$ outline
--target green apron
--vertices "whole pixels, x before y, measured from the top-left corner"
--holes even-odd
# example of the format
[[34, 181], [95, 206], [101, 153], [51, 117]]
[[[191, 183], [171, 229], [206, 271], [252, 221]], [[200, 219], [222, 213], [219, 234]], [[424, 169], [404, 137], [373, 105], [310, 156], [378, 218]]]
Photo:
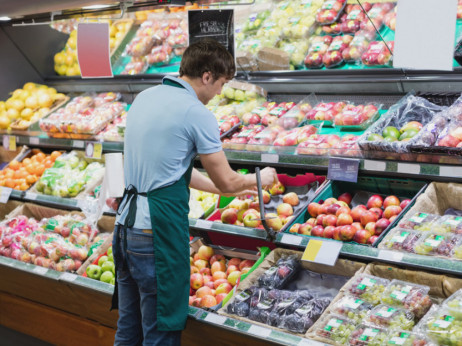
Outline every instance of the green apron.
[[[124, 238], [117, 237], [115, 244], [115, 252], [120, 253], [120, 246], [126, 251], [126, 230], [134, 225], [136, 214], [136, 205], [137, 195], [142, 195], [148, 198], [153, 238], [157, 286], [157, 330], [162, 331], [176, 331], [185, 329], [188, 312], [188, 306], [190, 286], [189, 280], [190, 276], [189, 223], [188, 219], [189, 209], [189, 200], [190, 192], [189, 187], [193, 165], [193, 160], [188, 169], [178, 181], [171, 185], [153, 190], [146, 193], [138, 193], [133, 185], [124, 191], [125, 206], [128, 204], [129, 210], [124, 225], [117, 225], [124, 228]], [[112, 308], [118, 308], [118, 287], [116, 278], [114, 294], [112, 302]], [[183, 88], [180, 84], [167, 80], [166, 84]], [[122, 266], [127, 265], [123, 261]]]

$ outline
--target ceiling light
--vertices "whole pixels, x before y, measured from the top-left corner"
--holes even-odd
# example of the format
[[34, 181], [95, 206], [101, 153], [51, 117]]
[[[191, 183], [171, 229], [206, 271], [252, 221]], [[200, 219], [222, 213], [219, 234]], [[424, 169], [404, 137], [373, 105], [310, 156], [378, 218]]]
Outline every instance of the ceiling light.
[[6, 16], [2, 16], [1, 18], [0, 16], [0, 21], [7, 21], [11, 20], [11, 18]]
[[84, 9], [90, 9], [88, 10], [95, 9], [101, 9], [110, 7], [113, 5], [102, 4], [100, 5], [95, 5], [85, 6], [81, 8]]

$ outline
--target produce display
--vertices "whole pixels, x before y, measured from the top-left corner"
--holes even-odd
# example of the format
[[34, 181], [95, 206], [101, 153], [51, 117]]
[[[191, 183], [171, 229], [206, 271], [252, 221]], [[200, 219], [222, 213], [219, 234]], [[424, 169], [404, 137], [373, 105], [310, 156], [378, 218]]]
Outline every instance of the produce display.
[[346, 4], [346, 0], [329, 0], [325, 1], [320, 10], [316, 15], [316, 22], [320, 24], [330, 24], [336, 21], [339, 17]]
[[36, 151], [30, 153], [22, 161], [12, 160], [7, 166], [7, 167], [0, 171], [0, 186], [3, 186], [17, 190], [25, 191], [31, 187], [42, 175], [46, 169], [52, 167], [54, 164], [56, 159], [61, 156], [61, 152], [55, 151], [48, 155], [36, 150]]
[[395, 308], [384, 304], [380, 304], [371, 310], [368, 314], [366, 319], [366, 323], [368, 322], [375, 325], [392, 329], [398, 329], [411, 330], [414, 326], [414, 316], [412, 312], [407, 311], [404, 309]]
[[356, 328], [356, 323], [343, 316], [332, 314], [324, 316], [320, 324], [320, 328], [315, 331], [316, 335], [324, 339], [340, 344], [348, 344], [348, 340], [351, 334]]
[[6, 101], [0, 101], [0, 129], [4, 129], [13, 128], [19, 130], [25, 130], [32, 124], [48, 114], [51, 110], [60, 105], [68, 99], [63, 93], [57, 93], [56, 89], [43, 85], [29, 82], [24, 85], [22, 89], [16, 89]]
[[453, 346], [460, 345], [460, 335], [462, 327], [462, 321], [454, 317], [447, 308], [436, 306], [430, 310], [420, 323], [422, 332], [428, 336], [433, 341], [439, 345], [446, 345]]
[[215, 254], [214, 250], [211, 246], [202, 245], [190, 260], [191, 265], [189, 305], [200, 307], [211, 307], [220, 303], [239, 282], [241, 275], [247, 273], [255, 263], [255, 261], [237, 258], [226, 259], [222, 254]]
[[381, 109], [382, 105], [374, 103], [362, 104], [356, 105], [349, 103], [341, 110], [341, 112], [335, 116], [334, 121], [335, 126], [340, 126], [341, 129], [355, 129], [350, 126], [365, 125], [359, 128], [364, 129], [373, 122], [378, 114], [378, 111]]
[[455, 246], [461, 244], [462, 238], [461, 236], [446, 233], [444, 234], [432, 232], [426, 232], [416, 244], [414, 249], [415, 253], [423, 255], [434, 255], [446, 257], [450, 256]]
[[336, 302], [331, 311], [336, 314], [347, 317], [350, 320], [357, 324], [364, 320], [368, 314], [374, 307], [374, 305], [356, 297], [351, 295], [346, 295]]
[[388, 333], [388, 340], [387, 345], [392, 345], [415, 346], [421, 346], [432, 345], [430, 339], [423, 334], [418, 332], [413, 332], [398, 330]]
[[91, 138], [96, 135], [108, 125], [112, 121], [123, 113], [127, 106], [125, 103], [118, 101], [121, 97], [119, 93], [108, 92], [97, 94], [85, 94], [74, 98], [64, 107], [59, 109], [44, 119], [40, 119], [40, 128], [50, 136], [58, 138], [69, 138], [80, 139]]
[[348, 63], [352, 63], [359, 62], [362, 56], [368, 48], [371, 41], [374, 37], [374, 33], [365, 30], [361, 30], [356, 32], [353, 38], [348, 47], [345, 48], [342, 52], [342, 56], [344, 60]]
[[306, 118], [309, 122], [316, 121], [324, 121], [322, 125], [332, 125], [335, 118], [342, 110], [348, 103], [341, 101], [339, 102], [328, 102], [330, 103], [321, 102], [314, 107], [306, 114]]
[[387, 287], [390, 281], [382, 278], [373, 276], [366, 274], [360, 274], [354, 279], [346, 289], [346, 293], [347, 292], [352, 295], [360, 298], [360, 299], [375, 305], [379, 304], [381, 300], [381, 296]]
[[87, 277], [114, 285], [115, 283], [115, 267], [112, 250], [112, 246], [110, 246], [106, 252], [91, 264], [87, 267], [85, 273]]
[[358, 144], [359, 136], [348, 134], [342, 136], [334, 135], [319, 135], [311, 135], [309, 138], [298, 145], [296, 150], [297, 154], [305, 155], [326, 156], [330, 155], [335, 156], [337, 155], [342, 156], [361, 157], [361, 153]]
[[98, 162], [91, 162], [87, 159], [83, 158], [83, 154], [74, 151], [64, 154], [58, 157], [51, 168], [47, 168], [43, 173], [41, 177], [34, 186], [35, 191], [48, 195], [62, 197], [75, 197], [86, 188], [97, 184], [102, 178], [104, 174], [104, 165]]
[[63, 272], [67, 271], [72, 272], [77, 270], [87, 258], [90, 250], [95, 251], [94, 244], [99, 245], [109, 234], [101, 233], [86, 222], [82, 216], [75, 214], [59, 215], [38, 221], [32, 217], [28, 217], [24, 215], [18, 215], [0, 223], [0, 237], [1, 241], [0, 254], [26, 263], [30, 263]]
[[215, 206], [218, 200], [218, 195], [198, 190], [191, 188], [190, 191], [190, 196], [189, 205], [190, 211], [188, 216], [191, 218], [199, 218], [203, 216], [208, 210]]
[[349, 341], [348, 345], [371, 346], [379, 346], [386, 345], [388, 338], [388, 334], [386, 329], [373, 326], [370, 326], [366, 324], [360, 324], [355, 330], [351, 332]]

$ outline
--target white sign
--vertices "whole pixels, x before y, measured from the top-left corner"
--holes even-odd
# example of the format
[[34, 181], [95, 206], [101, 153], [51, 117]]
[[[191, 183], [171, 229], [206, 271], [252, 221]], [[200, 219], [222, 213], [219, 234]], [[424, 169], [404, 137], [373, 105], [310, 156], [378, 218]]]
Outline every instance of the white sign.
[[279, 155], [277, 154], [272, 154], [264, 153], [262, 154], [261, 155], [261, 162], [274, 163], [278, 163], [279, 161]]

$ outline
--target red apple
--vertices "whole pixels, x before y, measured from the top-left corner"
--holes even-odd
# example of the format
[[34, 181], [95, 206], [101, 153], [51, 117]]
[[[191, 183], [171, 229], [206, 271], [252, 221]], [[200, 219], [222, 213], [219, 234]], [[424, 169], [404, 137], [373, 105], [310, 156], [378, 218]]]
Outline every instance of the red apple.
[[214, 284], [214, 288], [217, 289], [220, 285], [224, 283], [228, 283], [227, 279], [225, 278], [221, 278], [223, 279], [218, 279], [213, 282]]
[[321, 205], [313, 202], [308, 205], [308, 212], [312, 217], [316, 218], [318, 216], [320, 209]]
[[380, 220], [381, 216], [382, 218], [383, 212], [381, 208], [373, 208], [369, 209], [369, 211], [374, 212]]
[[331, 197], [331, 198], [326, 199], [324, 202], [324, 204], [328, 206], [334, 204], [338, 202], [337, 199]]
[[342, 227], [345, 227], [343, 226], [337, 226], [339, 227], [335, 227], [334, 230], [333, 235], [333, 239], [337, 240], [341, 240], [340, 237], [340, 232]]
[[293, 210], [292, 205], [291, 205], [287, 203], [281, 203], [277, 208], [277, 213], [278, 215], [287, 217], [293, 215]]
[[407, 207], [406, 206], [412, 201], [409, 199], [403, 199], [405, 200], [401, 201], [400, 206], [403, 210]]
[[362, 228], [362, 227], [360, 223], [358, 222], [353, 222], [351, 225], [357, 230], [363, 229]]
[[211, 275], [212, 274], [210, 268], [205, 267], [205, 268], [200, 269], [200, 274], [205, 275], [203, 276], [207, 275]]
[[346, 214], [350, 214], [351, 216], [351, 211], [349, 207], [341, 206], [343, 207], [340, 207], [337, 211], [335, 215], [338, 217], [341, 214], [345, 213]]
[[229, 266], [234, 266], [239, 267], [240, 263], [241, 265], [242, 260], [239, 258], [231, 258], [228, 262], [227, 264], [229, 268]]
[[217, 294], [215, 298], [216, 298], [217, 305], [218, 303], [219, 305], [228, 294], [224, 293], [221, 293]]
[[353, 219], [351, 215], [346, 213], [343, 213], [339, 215], [337, 221], [337, 226], [350, 225], [353, 223]]
[[323, 219], [323, 225], [324, 227], [331, 226], [335, 226], [337, 222], [337, 217], [333, 215], [326, 215]]
[[383, 214], [383, 217], [389, 219], [393, 216], [395, 215], [399, 215], [401, 213], [402, 209], [400, 206], [394, 206], [394, 205], [386, 208]]
[[363, 212], [367, 211], [367, 210], [365, 206], [356, 206], [358, 207], [354, 207], [351, 211], [351, 215], [354, 221], [356, 222], [360, 221], [360, 218]]
[[370, 222], [366, 224], [365, 229], [365, 230], [369, 232], [371, 236], [375, 234], [376, 228], [376, 223], [374, 222]]
[[324, 229], [323, 227], [318, 225], [318, 226], [313, 227], [311, 231], [311, 235], [313, 236], [322, 237], [323, 235]]
[[367, 242], [368, 244], [373, 245], [378, 238], [378, 236], [376, 235], [374, 235], [370, 237]]
[[394, 206], [398, 206], [400, 205], [400, 201], [399, 200], [396, 196], [392, 195], [386, 197], [383, 203], [383, 208], [385, 209], [389, 206], [396, 205]]
[[301, 225], [302, 224], [296, 223], [292, 225], [289, 230], [290, 233], [298, 233]]
[[211, 266], [214, 262], [219, 261], [224, 263], [222, 264], [226, 264], [226, 259], [223, 255], [219, 254], [216, 254], [211, 257], [209, 262]]
[[321, 214], [317, 216], [316, 221], [316, 225], [322, 226], [323, 224], [323, 220], [326, 215], [327, 214]]
[[311, 235], [311, 231], [313, 227], [311, 224], [305, 223], [299, 227], [298, 233], [301, 234], [307, 235]]
[[381, 208], [383, 204], [383, 198], [379, 195], [374, 195], [370, 197], [367, 203], [367, 208], [370, 209], [375, 207], [377, 208]]
[[389, 218], [390, 223], [393, 223], [396, 218], [399, 216], [397, 215], [395, 215]]
[[224, 210], [221, 216], [221, 221], [226, 224], [234, 224], [237, 220], [237, 210], [233, 208], [229, 208], [225, 210]]
[[202, 287], [204, 283], [203, 275], [202, 275], [198, 273], [195, 273], [190, 276], [190, 284], [191, 288], [196, 289], [196, 290]]
[[208, 261], [214, 255], [214, 251], [212, 247], [204, 245], [202, 245], [197, 252], [199, 256], [199, 259], [202, 259]]
[[340, 240], [344, 241], [348, 241], [352, 240], [356, 232], [356, 229], [350, 225], [346, 225], [348, 226], [343, 226], [340, 231]]
[[333, 239], [335, 228], [334, 226], [328, 226], [324, 228], [323, 235], [324, 238], [328, 238]]
[[344, 193], [337, 198], [339, 199], [337, 200], [342, 201], [348, 204], [348, 205], [350, 204], [352, 199], [352, 195], [349, 193]]
[[333, 205], [329, 205], [326, 210], [327, 214], [329, 214], [336, 215], [337, 211], [342, 207], [338, 204], [331, 204]]
[[312, 218], [308, 219], [305, 223], [310, 225], [314, 227], [316, 224], [316, 220], [315, 218]]
[[390, 224], [391, 223], [388, 219], [384, 218], [380, 218], [376, 223], [375, 228], [375, 233], [376, 235], [380, 235]]
[[353, 241], [354, 241], [361, 244], [366, 244], [367, 242], [370, 238], [372, 236], [370, 232], [365, 229], [361, 230], [356, 231], [355, 236], [354, 234]]
[[225, 272], [226, 270], [226, 264], [221, 261], [215, 261], [211, 266], [211, 270], [212, 276], [215, 272], [220, 271]]
[[299, 204], [299, 198], [297, 194], [293, 192], [290, 192], [283, 196], [283, 203], [286, 203], [292, 206], [295, 206]]
[[265, 190], [263, 190], [262, 193], [263, 200], [264, 204], [268, 204], [269, 203], [271, 199], [271, 195]]

